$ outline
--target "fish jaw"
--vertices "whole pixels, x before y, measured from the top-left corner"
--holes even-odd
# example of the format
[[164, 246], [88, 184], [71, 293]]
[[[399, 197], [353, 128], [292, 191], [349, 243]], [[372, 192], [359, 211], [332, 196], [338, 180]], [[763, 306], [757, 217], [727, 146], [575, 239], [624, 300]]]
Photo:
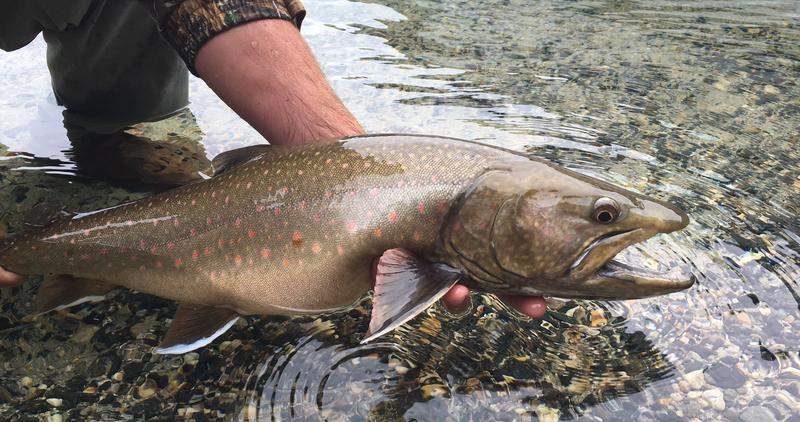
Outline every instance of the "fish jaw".
[[632, 210], [632, 218], [647, 220], [646, 228], [640, 228], [608, 234], [592, 242], [572, 264], [566, 276], [566, 284], [570, 286], [571, 294], [561, 294], [562, 297], [598, 298], [615, 299], [636, 299], [667, 294], [687, 289], [695, 283], [696, 278], [679, 267], [664, 273], [635, 267], [612, 259], [619, 253], [630, 246], [650, 238], [658, 234], [664, 234], [683, 229], [688, 225], [689, 219], [684, 212], [670, 204], [652, 200], [644, 200], [640, 208]]

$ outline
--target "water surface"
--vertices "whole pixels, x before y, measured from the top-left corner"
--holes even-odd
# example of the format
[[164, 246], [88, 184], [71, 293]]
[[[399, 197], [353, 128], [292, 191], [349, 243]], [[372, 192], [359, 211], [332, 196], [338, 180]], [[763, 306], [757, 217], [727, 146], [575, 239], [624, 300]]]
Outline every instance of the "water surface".
[[[563, 3], [503, 1], [382, 1], [374, 3], [306, 0], [309, 13], [303, 31], [337, 92], [370, 132], [424, 133], [475, 139], [519, 150], [682, 206], [693, 218], [686, 231], [652, 239], [623, 253], [622, 259], [655, 268], [687, 265], [699, 281], [687, 292], [633, 302], [551, 301], [549, 314], [539, 322], [520, 317], [490, 296], [475, 295], [470, 312], [452, 316], [438, 306], [373, 345], [358, 345], [368, 323], [369, 299], [342, 313], [318, 318], [249, 318], [212, 345], [181, 357], [150, 354], [165, 331], [175, 305], [143, 294], [121, 293], [106, 302], [23, 322], [36, 284], [1, 292], [0, 418], [61, 414], [70, 418], [219, 418], [275, 420], [489, 420], [574, 419], [597, 420], [797, 420], [800, 413], [800, 227], [800, 152], [800, 4], [794, 1], [676, 2], [582, 1]], [[87, 211], [146, 195], [98, 180], [78, 166], [49, 87], [41, 39], [21, 51], [0, 54], [0, 140], [7, 154], [0, 161], [0, 214], [8, 231], [18, 230], [25, 212], [44, 199], [73, 211]], [[195, 79], [191, 86], [193, 119], [186, 115], [131, 131], [184, 149], [196, 165], [222, 151], [263, 141]], [[45, 401], [60, 397], [60, 408]]]

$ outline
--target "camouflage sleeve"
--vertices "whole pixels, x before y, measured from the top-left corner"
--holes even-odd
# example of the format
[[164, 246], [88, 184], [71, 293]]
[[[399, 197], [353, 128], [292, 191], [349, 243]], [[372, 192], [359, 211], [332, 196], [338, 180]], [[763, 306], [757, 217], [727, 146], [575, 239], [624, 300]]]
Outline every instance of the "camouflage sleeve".
[[238, 25], [261, 19], [281, 19], [291, 21], [299, 29], [305, 14], [305, 9], [299, 0], [147, 0], [151, 5], [162, 33], [167, 40], [178, 52], [192, 72], [196, 74], [194, 63], [197, 53], [206, 42], [218, 34]]

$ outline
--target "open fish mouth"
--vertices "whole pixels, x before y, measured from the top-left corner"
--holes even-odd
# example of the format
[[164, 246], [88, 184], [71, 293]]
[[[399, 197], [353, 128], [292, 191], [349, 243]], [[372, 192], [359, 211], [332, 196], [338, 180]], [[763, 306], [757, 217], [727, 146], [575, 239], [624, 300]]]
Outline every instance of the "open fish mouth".
[[570, 286], [574, 292], [570, 297], [616, 299], [634, 299], [660, 295], [680, 291], [691, 287], [697, 279], [680, 266], [664, 272], [636, 267], [613, 259], [619, 252], [632, 245], [651, 237], [653, 233], [649, 233], [641, 229], [632, 230], [609, 233], [595, 240], [582, 252], [568, 270], [567, 278], [573, 280], [574, 284]]

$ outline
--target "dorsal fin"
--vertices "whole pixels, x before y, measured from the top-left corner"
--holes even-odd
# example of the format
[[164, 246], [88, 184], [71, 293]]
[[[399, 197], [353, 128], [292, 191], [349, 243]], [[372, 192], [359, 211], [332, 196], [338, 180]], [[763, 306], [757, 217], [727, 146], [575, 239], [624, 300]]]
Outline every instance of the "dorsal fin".
[[268, 151], [273, 146], [266, 144], [259, 144], [236, 149], [221, 153], [212, 159], [212, 163], [214, 170], [214, 175], [220, 174], [232, 168], [249, 161], [264, 152]]

